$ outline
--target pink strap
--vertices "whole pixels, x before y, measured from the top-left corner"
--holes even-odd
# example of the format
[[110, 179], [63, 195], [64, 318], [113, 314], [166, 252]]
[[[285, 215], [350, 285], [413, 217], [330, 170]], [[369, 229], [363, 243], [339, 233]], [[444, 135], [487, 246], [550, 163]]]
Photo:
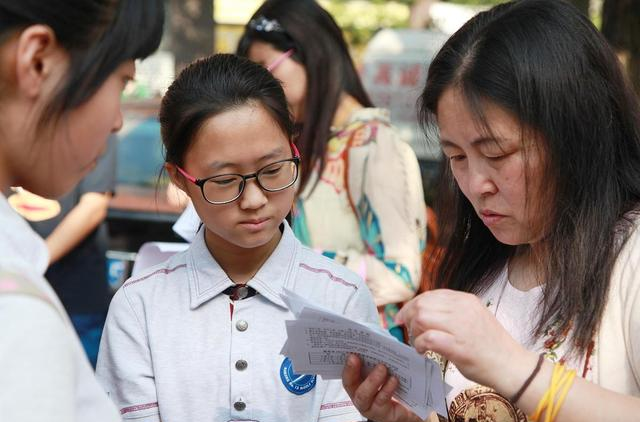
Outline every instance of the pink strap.
[[31, 282], [19, 275], [4, 272], [0, 272], [0, 295], [5, 294], [19, 294], [34, 297], [45, 302], [54, 308], [58, 313], [59, 311], [52, 301], [46, 295]]

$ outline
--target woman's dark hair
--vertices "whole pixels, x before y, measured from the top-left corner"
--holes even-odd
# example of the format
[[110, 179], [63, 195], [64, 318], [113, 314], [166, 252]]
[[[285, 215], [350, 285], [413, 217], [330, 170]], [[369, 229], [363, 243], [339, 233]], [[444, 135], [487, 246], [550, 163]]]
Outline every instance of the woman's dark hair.
[[168, 89], [162, 101], [159, 114], [162, 140], [165, 148], [165, 162], [183, 166], [184, 157], [199, 130], [208, 119], [221, 113], [235, 109], [254, 102], [263, 106], [290, 141], [293, 136], [293, 123], [287, 105], [285, 96], [281, 85], [265, 68], [245, 58], [229, 54], [217, 54], [192, 63], [182, 71]]
[[59, 117], [64, 112], [78, 106], [90, 98], [114, 70], [125, 61], [149, 56], [158, 47], [161, 39], [164, 19], [164, 11], [163, 0], [49, 0], [44, 2], [39, 0], [0, 0], [0, 41], [13, 32], [34, 24], [43, 24], [52, 28], [58, 41], [67, 51], [70, 57], [70, 64], [68, 73], [57, 93], [43, 114], [42, 122]]
[[[544, 284], [540, 320], [535, 334], [539, 336], [552, 324], [558, 324], [556, 332], [561, 333], [571, 327], [573, 335], [572, 351], [589, 348], [605, 307], [614, 262], [630, 229], [629, 213], [640, 203], [640, 110], [638, 102], [623, 75], [615, 54], [595, 27], [573, 5], [557, 0], [522, 0], [500, 5], [473, 18], [449, 39], [432, 62], [420, 101], [420, 119], [426, 131], [434, 125], [439, 101], [446, 89], [458, 89], [482, 127], [491, 130], [482, 111], [487, 104], [495, 104], [515, 117], [522, 124], [524, 148], [533, 147], [542, 152], [544, 167], [541, 185], [550, 188], [541, 209], [546, 229], [540, 261]], [[514, 254], [516, 247], [499, 243], [482, 222], [453, 179], [450, 169], [445, 165], [439, 199], [443, 245], [446, 249], [437, 277], [436, 286], [478, 293], [483, 291]]]
[[[293, 48], [294, 52], [292, 58], [304, 66], [307, 77], [306, 97], [301, 129], [296, 141], [302, 157], [300, 193], [304, 189], [317, 162], [321, 166], [317, 169], [321, 175], [325, 165], [326, 144], [331, 136], [331, 125], [342, 93], [349, 94], [365, 107], [372, 107], [372, 102], [365, 91], [357, 73], [341, 31], [331, 15], [313, 0], [266, 0], [255, 13], [247, 25], [236, 52], [242, 56], [248, 56], [251, 44], [256, 41], [266, 42], [283, 52]], [[279, 30], [262, 30], [255, 24], [260, 20], [275, 20], [279, 25]]]

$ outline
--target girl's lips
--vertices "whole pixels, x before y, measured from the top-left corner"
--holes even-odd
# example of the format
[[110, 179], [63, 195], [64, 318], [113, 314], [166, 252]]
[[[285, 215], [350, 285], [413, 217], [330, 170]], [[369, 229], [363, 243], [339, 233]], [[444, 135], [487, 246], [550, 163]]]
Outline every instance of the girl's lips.
[[241, 221], [240, 224], [258, 224], [268, 220], [270, 218], [260, 218], [258, 219], [250, 219]]
[[270, 218], [263, 218], [261, 219], [254, 219], [242, 221], [239, 224], [240, 226], [245, 228], [251, 231], [259, 231], [265, 228], [269, 219]]

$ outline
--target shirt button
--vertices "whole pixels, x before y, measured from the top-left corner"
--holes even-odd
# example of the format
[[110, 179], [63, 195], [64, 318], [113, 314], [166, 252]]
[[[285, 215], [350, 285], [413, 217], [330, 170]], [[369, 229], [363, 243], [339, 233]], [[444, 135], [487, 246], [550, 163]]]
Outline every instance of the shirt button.
[[243, 320], [239, 320], [236, 324], [236, 329], [239, 331], [243, 332], [247, 330], [248, 326], [248, 325], [247, 321]]
[[246, 369], [248, 365], [247, 361], [243, 360], [239, 360], [235, 362], [235, 367], [238, 371], [242, 371]]
[[241, 401], [238, 401], [234, 403], [234, 409], [238, 411], [242, 411], [246, 409], [246, 405], [245, 403]]

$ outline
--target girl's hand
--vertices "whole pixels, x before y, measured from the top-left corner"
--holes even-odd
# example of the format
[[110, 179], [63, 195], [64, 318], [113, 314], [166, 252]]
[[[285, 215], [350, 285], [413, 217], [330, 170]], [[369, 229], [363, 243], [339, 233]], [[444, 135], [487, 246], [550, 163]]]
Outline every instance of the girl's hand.
[[511, 397], [520, 387], [536, 363], [536, 354], [527, 351], [513, 339], [477, 296], [467, 293], [441, 289], [426, 292], [418, 296], [405, 305], [396, 317], [396, 322], [407, 327], [412, 344], [419, 353], [434, 351], [453, 363], [465, 377], [478, 383], [493, 388], [506, 397]]
[[343, 371], [343, 385], [358, 411], [364, 416], [373, 421], [380, 422], [421, 422], [420, 418], [391, 397], [399, 384], [395, 377], [389, 377], [385, 365], [377, 365], [367, 378], [363, 380], [361, 374], [361, 361], [356, 355], [349, 355]]

